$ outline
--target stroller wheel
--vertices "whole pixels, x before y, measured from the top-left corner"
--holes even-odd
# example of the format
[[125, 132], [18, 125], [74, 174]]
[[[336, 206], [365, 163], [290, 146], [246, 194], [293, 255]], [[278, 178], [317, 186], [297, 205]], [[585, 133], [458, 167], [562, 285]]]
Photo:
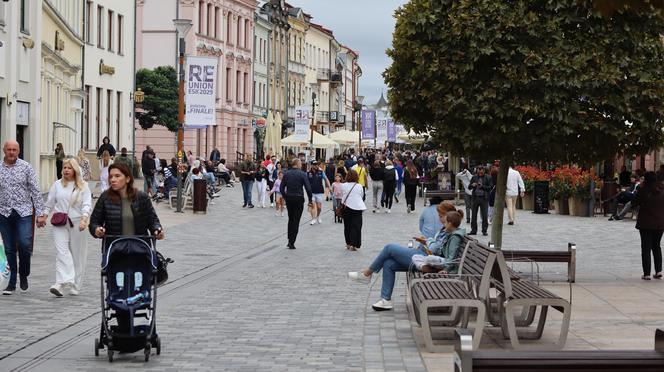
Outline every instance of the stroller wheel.
[[161, 354], [161, 341], [159, 337], [157, 337], [156, 342], [156, 354], [159, 355]]
[[109, 348], [107, 351], [108, 359], [111, 364], [113, 362], [114, 352], [114, 351]]
[[148, 362], [150, 357], [151, 350], [151, 346], [149, 342], [148, 342], [145, 347], [144, 351], [145, 357], [145, 362]]
[[95, 337], [94, 344], [94, 352], [95, 356], [99, 356], [99, 340], [96, 338]]

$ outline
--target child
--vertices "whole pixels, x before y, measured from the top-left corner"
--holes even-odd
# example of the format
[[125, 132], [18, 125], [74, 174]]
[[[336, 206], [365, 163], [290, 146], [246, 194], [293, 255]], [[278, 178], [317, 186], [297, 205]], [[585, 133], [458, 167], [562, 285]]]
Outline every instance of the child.
[[280, 192], [280, 187], [283, 177], [283, 173], [280, 169], [277, 174], [277, 177], [271, 190], [268, 195], [275, 195], [275, 207], [276, 209], [275, 216], [283, 217], [284, 205], [284, 199]]
[[[332, 186], [333, 194], [333, 210], [336, 210], [341, 205], [342, 201], [342, 179], [340, 174], [336, 174], [334, 178], [334, 182]], [[343, 223], [342, 218], [335, 215], [335, 223]]]

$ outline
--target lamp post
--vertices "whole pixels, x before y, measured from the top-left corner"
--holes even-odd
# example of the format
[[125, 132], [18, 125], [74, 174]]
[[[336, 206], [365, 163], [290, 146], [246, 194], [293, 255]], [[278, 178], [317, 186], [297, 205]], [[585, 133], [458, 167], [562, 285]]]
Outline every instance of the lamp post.
[[[355, 115], [356, 111], [361, 113], [363, 100], [364, 100], [364, 96], [358, 95], [355, 98], [353, 110], [353, 126], [352, 130], [355, 130]], [[358, 138], [359, 140], [358, 145], [358, 149], [361, 149], [361, 145], [362, 141], [361, 134], [362, 131], [361, 126], [361, 115], [362, 114], [358, 115]]]
[[187, 34], [192, 26], [191, 20], [187, 19], [174, 19], [173, 23], [177, 31], [179, 42], [179, 84], [178, 107], [178, 121], [177, 144], [178, 149], [177, 154], [178, 161], [177, 174], [177, 213], [182, 213], [182, 173], [179, 168], [184, 156], [184, 132], [185, 110], [184, 104], [185, 86], [185, 73], [184, 69], [185, 49], [185, 38]]
[[315, 107], [316, 93], [312, 91], [312, 113], [311, 111], [312, 119], [312, 123], [310, 135], [310, 150], [312, 154], [314, 152], [313, 141], [313, 133], [315, 129]]

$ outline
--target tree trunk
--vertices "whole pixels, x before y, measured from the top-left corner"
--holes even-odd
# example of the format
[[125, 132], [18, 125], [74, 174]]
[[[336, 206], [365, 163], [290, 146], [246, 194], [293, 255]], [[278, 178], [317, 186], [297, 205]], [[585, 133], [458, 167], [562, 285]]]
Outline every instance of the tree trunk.
[[502, 243], [503, 218], [505, 206], [505, 198], [507, 178], [511, 159], [504, 158], [500, 160], [500, 164], [496, 188], [496, 192], [493, 211], [491, 234], [491, 241], [497, 249], [501, 249]]

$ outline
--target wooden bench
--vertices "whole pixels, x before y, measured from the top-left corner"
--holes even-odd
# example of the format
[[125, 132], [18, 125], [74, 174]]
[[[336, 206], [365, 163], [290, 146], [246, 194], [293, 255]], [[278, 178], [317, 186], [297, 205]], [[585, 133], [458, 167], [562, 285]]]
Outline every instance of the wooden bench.
[[[514, 349], [529, 348], [555, 347], [561, 349], [566, 342], [571, 316], [571, 307], [570, 302], [528, 280], [512, 280], [502, 251], [498, 251], [496, 258], [497, 269], [493, 272], [492, 285], [497, 291], [498, 318], [504, 336], [509, 338]], [[562, 313], [563, 318], [558, 341], [552, 345], [522, 345], [520, 339], [541, 339], [549, 306]], [[535, 309], [540, 307], [540, 312], [537, 326], [535, 330], [529, 332], [521, 328], [530, 325], [532, 318], [530, 320], [524, 319], [524, 314], [534, 314]]]
[[465, 329], [458, 329], [456, 333], [454, 364], [454, 372], [491, 372], [526, 371], [566, 372], [583, 371], [602, 371], [621, 372], [644, 371], [664, 371], [664, 330], [658, 328], [655, 333], [655, 346], [653, 350], [576, 350], [554, 351], [533, 351], [473, 350], [474, 341], [471, 332]]
[[425, 207], [428, 200], [433, 197], [439, 197], [443, 200], [458, 200], [459, 196], [458, 192], [454, 190], [432, 190], [424, 188], [424, 203]]
[[493, 270], [496, 257], [496, 251], [469, 240], [466, 245], [461, 258], [457, 275], [453, 275], [449, 277], [423, 277], [418, 281], [413, 280], [412, 285], [409, 289], [412, 302], [411, 318], [413, 326], [422, 329], [424, 345], [429, 352], [444, 351], [439, 345], [434, 344], [433, 330], [453, 330], [455, 325], [462, 324], [465, 328], [469, 322], [470, 312], [473, 308], [477, 310], [477, 315], [474, 327], [475, 335], [474, 348], [479, 347], [484, 327], [486, 311], [485, 303], [487, 302], [491, 280], [491, 271]]
[[567, 251], [552, 251], [530, 250], [501, 250], [506, 261], [528, 261], [554, 263], [567, 263], [568, 269], [568, 283], [575, 283], [576, 259], [576, 244], [572, 243], [568, 243], [568, 247]]

